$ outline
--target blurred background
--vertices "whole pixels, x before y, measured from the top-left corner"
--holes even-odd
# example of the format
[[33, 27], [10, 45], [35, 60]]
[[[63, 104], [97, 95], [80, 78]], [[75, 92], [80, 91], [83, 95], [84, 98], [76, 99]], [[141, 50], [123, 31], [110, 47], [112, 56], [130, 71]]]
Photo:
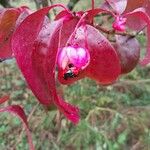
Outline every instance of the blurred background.
[[[12, 104], [19, 104], [24, 107], [25, 111], [28, 116], [29, 125], [32, 133], [34, 143], [37, 150], [150, 150], [150, 71], [150, 66], [144, 67], [138, 66], [130, 73], [121, 77], [119, 81], [110, 86], [102, 86], [89, 79], [84, 79], [70, 86], [60, 86], [59, 88], [63, 90], [65, 99], [74, 104], [79, 106], [81, 110], [81, 120], [79, 124], [75, 126], [64, 118], [64, 116], [60, 114], [58, 110], [47, 111], [43, 106], [39, 104], [34, 96], [28, 88], [14, 60], [11, 60], [0, 63], [0, 97], [9, 94], [11, 99], [0, 107]], [[0, 114], [0, 150], [28, 150], [26, 135], [19, 120], [7, 113]], [[34, 10], [56, 3], [62, 3], [71, 9], [75, 10], [84, 10], [91, 7], [91, 0], [21, 0], [0, 0], [1, 7], [17, 7], [25, 5]], [[141, 33], [138, 37], [143, 50], [145, 47], [145, 38]], [[96, 0], [95, 6], [98, 7], [102, 1]], [[49, 15], [53, 19], [54, 13], [58, 11], [55, 8], [55, 11]]]

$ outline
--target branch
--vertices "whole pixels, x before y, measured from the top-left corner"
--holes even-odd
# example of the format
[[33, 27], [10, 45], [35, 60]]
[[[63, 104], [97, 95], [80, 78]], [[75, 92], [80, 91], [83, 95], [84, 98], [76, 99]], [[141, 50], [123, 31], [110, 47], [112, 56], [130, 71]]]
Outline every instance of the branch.
[[137, 35], [135, 33], [121, 32], [120, 32], [113, 30], [108, 30], [104, 28], [99, 25], [97, 25], [96, 28], [101, 31], [105, 33], [111, 35], [115, 35], [113, 34], [125, 36], [135, 37]]
[[141, 84], [149, 84], [150, 83], [150, 79], [142, 79], [140, 80], [123, 80], [116, 83], [112, 84], [113, 87], [117, 86], [128, 85]]
[[117, 34], [115, 35], [129, 36], [131, 38], [133, 38], [140, 34], [141, 31], [145, 29], [146, 26], [145, 26], [139, 31], [135, 33], [136, 32], [132, 33], [126, 32], [121, 32], [113, 30], [108, 30], [104, 28], [100, 25], [96, 25], [95, 27], [100, 31], [101, 31], [109, 35], [113, 35]]

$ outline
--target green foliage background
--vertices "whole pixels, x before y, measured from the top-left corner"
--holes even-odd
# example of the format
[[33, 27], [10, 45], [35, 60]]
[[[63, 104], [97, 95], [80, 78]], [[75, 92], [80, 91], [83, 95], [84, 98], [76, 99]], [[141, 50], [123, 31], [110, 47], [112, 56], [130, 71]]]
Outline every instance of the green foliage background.
[[[78, 105], [81, 110], [81, 120], [79, 124], [75, 126], [64, 118], [57, 110], [53, 110], [49, 111], [38, 103], [36, 99], [28, 88], [14, 60], [11, 60], [0, 64], [0, 96], [1, 96], [7, 93], [11, 95], [11, 99], [1, 107], [11, 104], [19, 104], [24, 107], [26, 112], [30, 116], [29, 124], [37, 150], [150, 150], [150, 78], [150, 66], [145, 67], [143, 68], [139, 66], [133, 71], [127, 75], [122, 76], [119, 81], [110, 86], [102, 86], [89, 79], [84, 79], [70, 86], [59, 86], [60, 92], [63, 90], [65, 99], [74, 104]], [[28, 146], [26, 137], [20, 122], [17, 118], [11, 116], [10, 114], [5, 113], [0, 115], [0, 150], [12, 150], [16, 148], [16, 150], [27, 150]], [[31, 1], [18, 0], [12, 3], [14, 6], [27, 5], [34, 9], [35, 9], [35, 4]], [[80, 10], [91, 6], [90, 1], [82, 1], [76, 5], [75, 10]], [[141, 34], [138, 38], [144, 48], [145, 39]], [[62, 2], [66, 4], [67, 0]], [[97, 1], [97, 7], [98, 5], [98, 0]]]

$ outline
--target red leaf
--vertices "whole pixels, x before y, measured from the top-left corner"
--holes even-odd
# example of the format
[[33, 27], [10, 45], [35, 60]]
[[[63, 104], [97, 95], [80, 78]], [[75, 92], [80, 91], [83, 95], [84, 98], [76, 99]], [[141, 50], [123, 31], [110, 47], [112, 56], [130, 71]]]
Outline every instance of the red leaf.
[[13, 31], [11, 30], [14, 30], [16, 21], [19, 15], [19, 13], [18, 9], [13, 9], [14, 8], [10, 9], [5, 9], [0, 15], [0, 58], [4, 58], [11, 57], [12, 54], [10, 46], [10, 39], [12, 38], [10, 38], [12, 34]]
[[[127, 0], [114, 0], [116, 1], [112, 0], [106, 0], [110, 5], [113, 9], [114, 11], [115, 9], [116, 13], [121, 14], [125, 11], [127, 4]], [[129, 0], [129, 1], [130, 1], [131, 0]]]
[[[144, 12], [145, 12], [149, 15], [147, 16], [150, 16], [150, 1], [148, 0], [132, 0], [128, 1], [128, 4], [125, 12], [127, 13], [128, 12], [134, 11], [133, 10], [138, 8], [142, 8]], [[146, 25], [145, 21], [141, 19], [140, 20], [138, 16], [134, 16], [134, 18], [129, 16], [128, 15], [127, 25], [131, 28], [137, 31], [139, 31], [145, 27]]]
[[5, 59], [11, 57], [12, 57], [11, 44], [11, 40], [12, 34], [16, 27], [16, 22], [20, 14], [26, 10], [28, 9], [26, 8], [23, 7], [19, 8], [14, 8], [4, 9], [0, 14], [0, 57], [1, 59]]
[[127, 18], [126, 25], [131, 29], [136, 31], [137, 32], [141, 31], [146, 25], [145, 21], [141, 19], [139, 19], [139, 16], [133, 16], [135, 17], [132, 16], [128, 16]]
[[117, 50], [119, 57], [121, 61], [121, 73], [127, 73], [134, 69], [137, 64], [139, 60], [140, 54], [140, 47], [139, 43], [135, 38], [127, 36], [120, 36], [116, 35], [116, 42], [115, 49]]
[[143, 6], [145, 2], [149, 1], [147, 0], [127, 0], [127, 6], [125, 12], [125, 13], [128, 12], [133, 11], [133, 10]]
[[140, 63], [143, 65], [145, 65], [149, 63], [150, 63], [150, 17], [143, 11], [144, 10], [140, 8], [138, 9], [137, 9], [131, 12], [124, 15], [124, 16], [128, 18], [129, 17], [133, 17], [131, 18], [137, 17], [140, 19], [138, 20], [143, 20], [147, 25], [147, 40], [148, 38], [147, 44], [147, 48], [146, 55]]
[[[42, 104], [49, 105], [52, 103], [51, 97], [49, 95], [49, 89], [48, 91], [47, 85], [44, 79], [43, 65], [46, 53], [47, 53], [48, 47], [48, 36], [49, 32], [47, 24], [43, 24], [44, 21], [45, 15], [48, 11], [47, 9], [42, 9], [28, 16], [24, 21], [18, 28], [14, 34], [13, 38], [12, 39], [12, 46], [15, 57], [20, 68], [31, 89], [33, 92], [37, 97]], [[41, 34], [40, 33], [40, 29], [41, 31], [42, 29]], [[44, 35], [44, 38], [40, 38], [43, 37]], [[42, 24], [43, 25], [43, 29], [42, 26]], [[41, 55], [38, 54], [40, 53]], [[41, 71], [39, 70], [42, 69]]]
[[71, 15], [68, 11], [64, 10], [62, 11], [58, 14], [55, 16], [55, 20], [62, 19], [60, 18], [68, 17], [68, 18], [72, 17], [72, 13]]
[[0, 108], [0, 112], [7, 112], [11, 113], [15, 115], [20, 118], [23, 123], [26, 130], [27, 135], [28, 139], [29, 145], [30, 150], [34, 150], [34, 146], [32, 141], [32, 137], [28, 126], [27, 119], [27, 118], [23, 110], [20, 106], [16, 105], [11, 105], [13, 106], [9, 106], [2, 108]]
[[31, 89], [40, 102], [45, 105], [51, 105], [52, 103], [56, 105], [67, 117], [69, 119], [73, 122], [76, 123], [79, 121], [78, 108], [75, 107], [70, 104], [69, 104], [64, 101], [57, 95], [55, 79], [55, 65], [58, 47], [59, 41], [59, 37], [61, 29], [61, 27], [65, 19], [69, 19], [67, 18], [63, 18], [58, 20], [51, 23], [45, 20], [45, 16], [51, 8], [58, 5], [55, 5], [50, 7], [46, 7], [42, 9], [37, 11], [26, 18], [23, 22], [18, 28], [15, 33], [12, 40], [12, 45], [15, 56], [17, 60], [17, 62], [25, 78]]
[[[91, 61], [88, 68], [87, 69], [87, 73], [89, 77], [94, 79], [102, 84], [109, 84], [116, 80], [120, 74], [120, 62], [116, 53], [116, 52], [109, 42], [98, 30], [93, 27], [89, 25], [87, 25], [87, 44], [89, 51], [90, 49]], [[80, 35], [79, 33], [78, 38]]]

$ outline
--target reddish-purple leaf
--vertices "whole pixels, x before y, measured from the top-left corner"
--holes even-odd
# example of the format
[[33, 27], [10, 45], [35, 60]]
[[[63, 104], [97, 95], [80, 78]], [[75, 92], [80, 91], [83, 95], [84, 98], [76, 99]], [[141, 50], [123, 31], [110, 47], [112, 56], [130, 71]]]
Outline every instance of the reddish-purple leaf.
[[10, 46], [10, 42], [11, 38], [10, 38], [15, 27], [15, 24], [17, 19], [19, 15], [19, 10], [17, 9], [12, 8], [10, 9], [5, 9], [0, 15], [0, 58], [6, 58], [11, 57], [12, 54]]
[[32, 141], [32, 137], [28, 126], [27, 119], [27, 118], [22, 108], [18, 105], [10, 105], [12, 106], [3, 107], [5, 108], [0, 108], [0, 112], [8, 112], [13, 114], [19, 118], [23, 123], [24, 127], [25, 127], [28, 139], [29, 146], [30, 150], [34, 150], [34, 146]]
[[[4, 9], [0, 14], [0, 58], [3, 59], [7, 58], [12, 57], [11, 43], [11, 40], [12, 34], [14, 31], [16, 27], [16, 22], [18, 18], [21, 13], [27, 10], [27, 8], [25, 7], [21, 7], [19, 8], [14, 8]], [[18, 23], [19, 25], [19, 22]]]
[[55, 20], [57, 20], [65, 17], [69, 19], [71, 16], [72, 18], [72, 14], [67, 11], [68, 10], [64, 10], [62, 11], [58, 14], [55, 16]]
[[[98, 30], [93, 27], [89, 25], [87, 25], [87, 45], [90, 52], [91, 57], [91, 61], [88, 67], [87, 68], [87, 73], [89, 77], [94, 79], [102, 84], [109, 84], [116, 80], [120, 74], [120, 64], [117, 53], [116, 52], [109, 42]], [[80, 32], [78, 36], [80, 40]]]
[[76, 124], [79, 120], [79, 114], [78, 116], [79, 110], [75, 107], [70, 104], [67, 103], [63, 100], [57, 95], [55, 79], [55, 65], [58, 48], [59, 41], [60, 37], [59, 37], [61, 29], [61, 27], [64, 21], [69, 18], [63, 17], [64, 18], [58, 20], [51, 23], [44, 19], [49, 10], [55, 6], [51, 6], [53, 7], [47, 7], [37, 11], [26, 18], [23, 22], [18, 28], [15, 33], [12, 40], [12, 47], [19, 66], [29, 86], [35, 95], [42, 104], [47, 105], [55, 104], [65, 115], [69, 119]]
[[147, 40], [148, 38], [147, 42], [148, 40], [147, 44], [147, 48], [146, 55], [143, 59], [142, 61], [141, 59], [141, 64], [144, 65], [148, 64], [149, 62], [150, 64], [150, 17], [147, 15], [148, 14], [144, 12], [142, 8], [138, 8], [140, 9], [137, 9], [132, 12], [125, 14], [124, 17], [126, 17], [128, 20], [128, 17], [133, 17], [131, 18], [137, 17], [140, 19], [138, 20], [143, 20], [147, 25]]
[[[48, 28], [47, 23], [44, 23], [44, 26], [43, 24], [45, 16], [45, 13], [47, 13], [47, 10], [43, 9], [34, 13], [27, 17], [24, 21], [18, 28], [14, 34], [12, 41], [12, 48], [18, 64], [22, 72], [30, 87], [33, 92], [37, 97], [42, 104], [49, 105], [52, 103], [51, 98], [49, 95], [49, 91], [47, 87], [47, 85], [44, 79], [43, 64], [44, 59], [48, 49], [48, 36], [49, 32]], [[41, 31], [42, 29], [41, 34], [40, 33], [40, 29]]]
[[17, 17], [15, 28], [17, 28], [26, 17], [32, 13], [34, 13], [27, 7], [23, 6], [18, 9], [21, 11], [21, 12], [18, 18]]
[[127, 17], [126, 26], [127, 26], [131, 29], [136, 31], [137, 32], [141, 31], [143, 28], [144, 30], [144, 28], [146, 25], [145, 21], [143, 19], [139, 19], [139, 16], [133, 16], [135, 17], [129, 16]]
[[127, 0], [127, 6], [125, 12], [125, 13], [128, 12], [133, 11], [133, 10], [143, 6], [145, 2], [146, 4], [146, 2], [150, 0]]
[[[134, 9], [141, 8], [150, 16], [150, 1], [148, 0], [129, 0], [127, 6], [125, 13], [133, 11]], [[140, 30], [146, 26], [146, 24], [141, 18], [140, 20], [138, 16], [134, 16], [134, 17], [135, 18], [131, 17], [132, 18], [128, 17], [128, 20], [127, 23], [129, 27], [130, 25], [130, 29], [131, 28], [138, 31], [139, 30]]]
[[119, 57], [121, 61], [121, 73], [127, 73], [134, 69], [137, 64], [139, 60], [140, 54], [140, 47], [139, 43], [135, 38], [127, 36], [120, 36], [116, 35], [116, 41], [115, 48], [118, 53]]
[[121, 14], [125, 11], [127, 4], [127, 0], [106, 0], [110, 5], [116, 13]]

